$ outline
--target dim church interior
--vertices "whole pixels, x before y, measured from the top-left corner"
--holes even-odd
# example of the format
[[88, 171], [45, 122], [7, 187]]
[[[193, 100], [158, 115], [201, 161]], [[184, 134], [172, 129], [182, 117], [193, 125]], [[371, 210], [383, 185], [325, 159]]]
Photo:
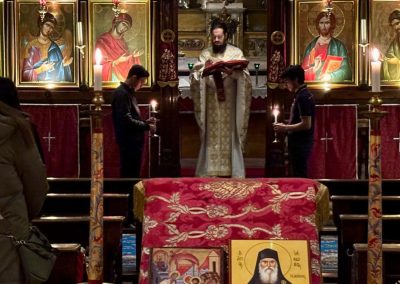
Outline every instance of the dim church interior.
[[[312, 178], [328, 187], [330, 200], [330, 220], [320, 230], [321, 259], [323, 283], [366, 283], [368, 206], [369, 121], [360, 114], [367, 109], [371, 93], [368, 87], [368, 65], [364, 61], [362, 49], [356, 45], [363, 40], [357, 38], [350, 44], [352, 79], [342, 82], [315, 82], [309, 86], [316, 99], [317, 115], [315, 151], [311, 159]], [[143, 112], [150, 114], [148, 104], [151, 98], [159, 102], [157, 115], [159, 119], [157, 135], [148, 137], [142, 174], [143, 178], [164, 177], [193, 177], [200, 144], [199, 131], [191, 98], [189, 76], [201, 50], [209, 45], [209, 20], [221, 12], [223, 1], [159, 0], [149, 4], [151, 32], [150, 40], [153, 64], [151, 85], [138, 92], [138, 100]], [[48, 127], [39, 125], [43, 140], [48, 165], [53, 167], [48, 178], [50, 189], [40, 217], [33, 221], [59, 250], [58, 259], [49, 283], [73, 283], [84, 278], [81, 248], [87, 248], [89, 237], [90, 178], [90, 150], [91, 128], [89, 110], [93, 94], [92, 88], [57, 86], [47, 90], [46, 85], [22, 86], [18, 90], [27, 112], [46, 114], [39, 123], [45, 124], [52, 120], [51, 133]], [[238, 20], [239, 27], [232, 43], [240, 47], [249, 61], [249, 69], [253, 86], [251, 107], [245, 154], [246, 175], [248, 179], [265, 177], [272, 178], [286, 177], [288, 173], [287, 147], [283, 136], [279, 136], [279, 143], [273, 143], [274, 137], [272, 109], [279, 106], [281, 122], [288, 119], [293, 98], [283, 87], [279, 75], [285, 65], [296, 61], [299, 34], [302, 28], [293, 16], [303, 1], [324, 9], [331, 1], [276, 0], [270, 1], [248, 0], [233, 2], [226, 6], [230, 16]], [[133, 213], [134, 185], [141, 179], [119, 179], [118, 174], [118, 156], [111, 126], [109, 106], [104, 106], [104, 156], [105, 170], [104, 195], [104, 282], [138, 283], [142, 233], [142, 224]], [[400, 256], [400, 241], [396, 229], [400, 220], [399, 201], [400, 172], [398, 167], [400, 122], [398, 99], [400, 93], [395, 83], [382, 86], [381, 97], [389, 114], [381, 123], [382, 137], [383, 241], [384, 283], [400, 283], [400, 275], [396, 266]], [[365, 17], [372, 21], [371, 11], [375, 1], [337, 1], [351, 3], [357, 28]], [[11, 50], [3, 50], [4, 75], [15, 78]], [[78, 0], [79, 15], [85, 24], [90, 21], [86, 9], [92, 1]], [[5, 24], [12, 21], [13, 1], [4, 1], [3, 11]], [[113, 88], [104, 88], [103, 92], [105, 104], [110, 104]], [[175, 75], [167, 74], [165, 78], [160, 78], [162, 68], [172, 68]], [[169, 49], [173, 56], [170, 62], [165, 62], [163, 51]], [[342, 7], [333, 1], [333, 13]], [[72, 110], [56, 108], [73, 106]], [[4, 30], [12, 28], [7, 24]]]

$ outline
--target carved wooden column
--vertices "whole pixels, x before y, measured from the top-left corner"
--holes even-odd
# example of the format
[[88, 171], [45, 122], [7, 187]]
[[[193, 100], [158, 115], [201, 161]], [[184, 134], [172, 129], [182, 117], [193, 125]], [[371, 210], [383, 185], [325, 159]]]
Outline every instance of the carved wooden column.
[[178, 90], [178, 44], [178, 1], [162, 0], [158, 0], [158, 7], [156, 23], [158, 23], [156, 44], [157, 48], [157, 55], [156, 70], [157, 82], [160, 87], [160, 94], [161, 98], [160, 105], [160, 121], [158, 125], [158, 132], [161, 138], [161, 150], [157, 175], [175, 177], [180, 175], [180, 152], [178, 100], [179, 93]]
[[273, 128], [274, 117], [272, 115], [272, 110], [276, 105], [280, 110], [280, 114], [278, 118], [278, 122], [284, 122], [285, 116], [285, 101], [288, 97], [288, 92], [283, 91], [284, 86], [281, 81], [280, 75], [289, 60], [288, 56], [289, 52], [290, 40], [287, 36], [289, 34], [291, 3], [284, 0], [276, 0], [272, 1], [267, 1], [267, 7], [268, 21], [267, 30], [268, 34], [267, 41], [268, 58], [267, 65], [267, 78], [268, 95], [267, 99], [266, 136], [266, 156], [265, 175], [269, 177], [278, 177], [285, 176], [284, 139], [284, 135], [278, 135], [279, 143], [272, 143], [275, 135]]

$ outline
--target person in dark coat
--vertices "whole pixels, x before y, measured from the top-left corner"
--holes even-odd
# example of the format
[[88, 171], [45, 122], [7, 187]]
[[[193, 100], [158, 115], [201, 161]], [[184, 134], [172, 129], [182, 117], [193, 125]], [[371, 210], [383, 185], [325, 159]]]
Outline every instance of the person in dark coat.
[[270, 249], [264, 249], [258, 253], [257, 261], [256, 262], [253, 276], [247, 284], [292, 284], [285, 277], [282, 272], [277, 251]]
[[156, 118], [151, 118], [145, 121], [141, 116], [137, 101], [135, 94], [145, 83], [149, 75], [148, 71], [143, 67], [139, 65], [133, 65], [129, 71], [128, 76], [124, 82], [114, 91], [112, 105], [112, 112], [113, 122], [116, 139], [120, 152], [120, 176], [124, 178], [136, 178], [140, 177], [141, 160], [142, 156], [144, 141], [144, 136], [146, 131], [156, 132]]
[[8, 236], [12, 235], [18, 240], [27, 240], [29, 233], [30, 221], [39, 215], [48, 190], [45, 167], [41, 159], [33, 138], [31, 127], [24, 113], [0, 101], [0, 218], [0, 283], [17, 284], [25, 283], [24, 275], [16, 246]]

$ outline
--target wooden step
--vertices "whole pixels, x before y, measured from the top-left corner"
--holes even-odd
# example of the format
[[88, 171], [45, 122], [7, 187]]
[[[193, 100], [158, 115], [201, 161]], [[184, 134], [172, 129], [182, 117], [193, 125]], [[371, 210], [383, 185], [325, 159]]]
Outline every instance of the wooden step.
[[[89, 215], [90, 211], [90, 193], [48, 193], [42, 209], [42, 216], [72, 216]], [[129, 206], [129, 194], [113, 193], [106, 193], [103, 195], [104, 199], [104, 216], [125, 216], [127, 219], [130, 214], [130, 208], [133, 206]]]
[[[331, 197], [333, 216], [334, 223], [339, 227], [340, 220], [339, 216], [342, 214], [368, 214], [368, 196], [346, 195], [332, 195]], [[382, 207], [384, 211], [384, 214], [400, 214], [400, 196], [389, 195], [391, 196], [382, 196]]]

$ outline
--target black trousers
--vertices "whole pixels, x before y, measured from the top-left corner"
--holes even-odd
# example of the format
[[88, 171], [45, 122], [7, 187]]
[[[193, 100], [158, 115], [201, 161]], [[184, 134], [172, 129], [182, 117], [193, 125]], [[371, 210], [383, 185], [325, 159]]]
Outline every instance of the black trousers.
[[302, 143], [290, 138], [289, 137], [288, 142], [289, 161], [291, 166], [290, 168], [291, 170], [290, 175], [293, 177], [300, 177], [307, 178], [308, 163], [311, 153], [313, 142]]
[[142, 155], [142, 149], [138, 148], [132, 148], [120, 146], [120, 177], [123, 178], [140, 178], [141, 163]]

